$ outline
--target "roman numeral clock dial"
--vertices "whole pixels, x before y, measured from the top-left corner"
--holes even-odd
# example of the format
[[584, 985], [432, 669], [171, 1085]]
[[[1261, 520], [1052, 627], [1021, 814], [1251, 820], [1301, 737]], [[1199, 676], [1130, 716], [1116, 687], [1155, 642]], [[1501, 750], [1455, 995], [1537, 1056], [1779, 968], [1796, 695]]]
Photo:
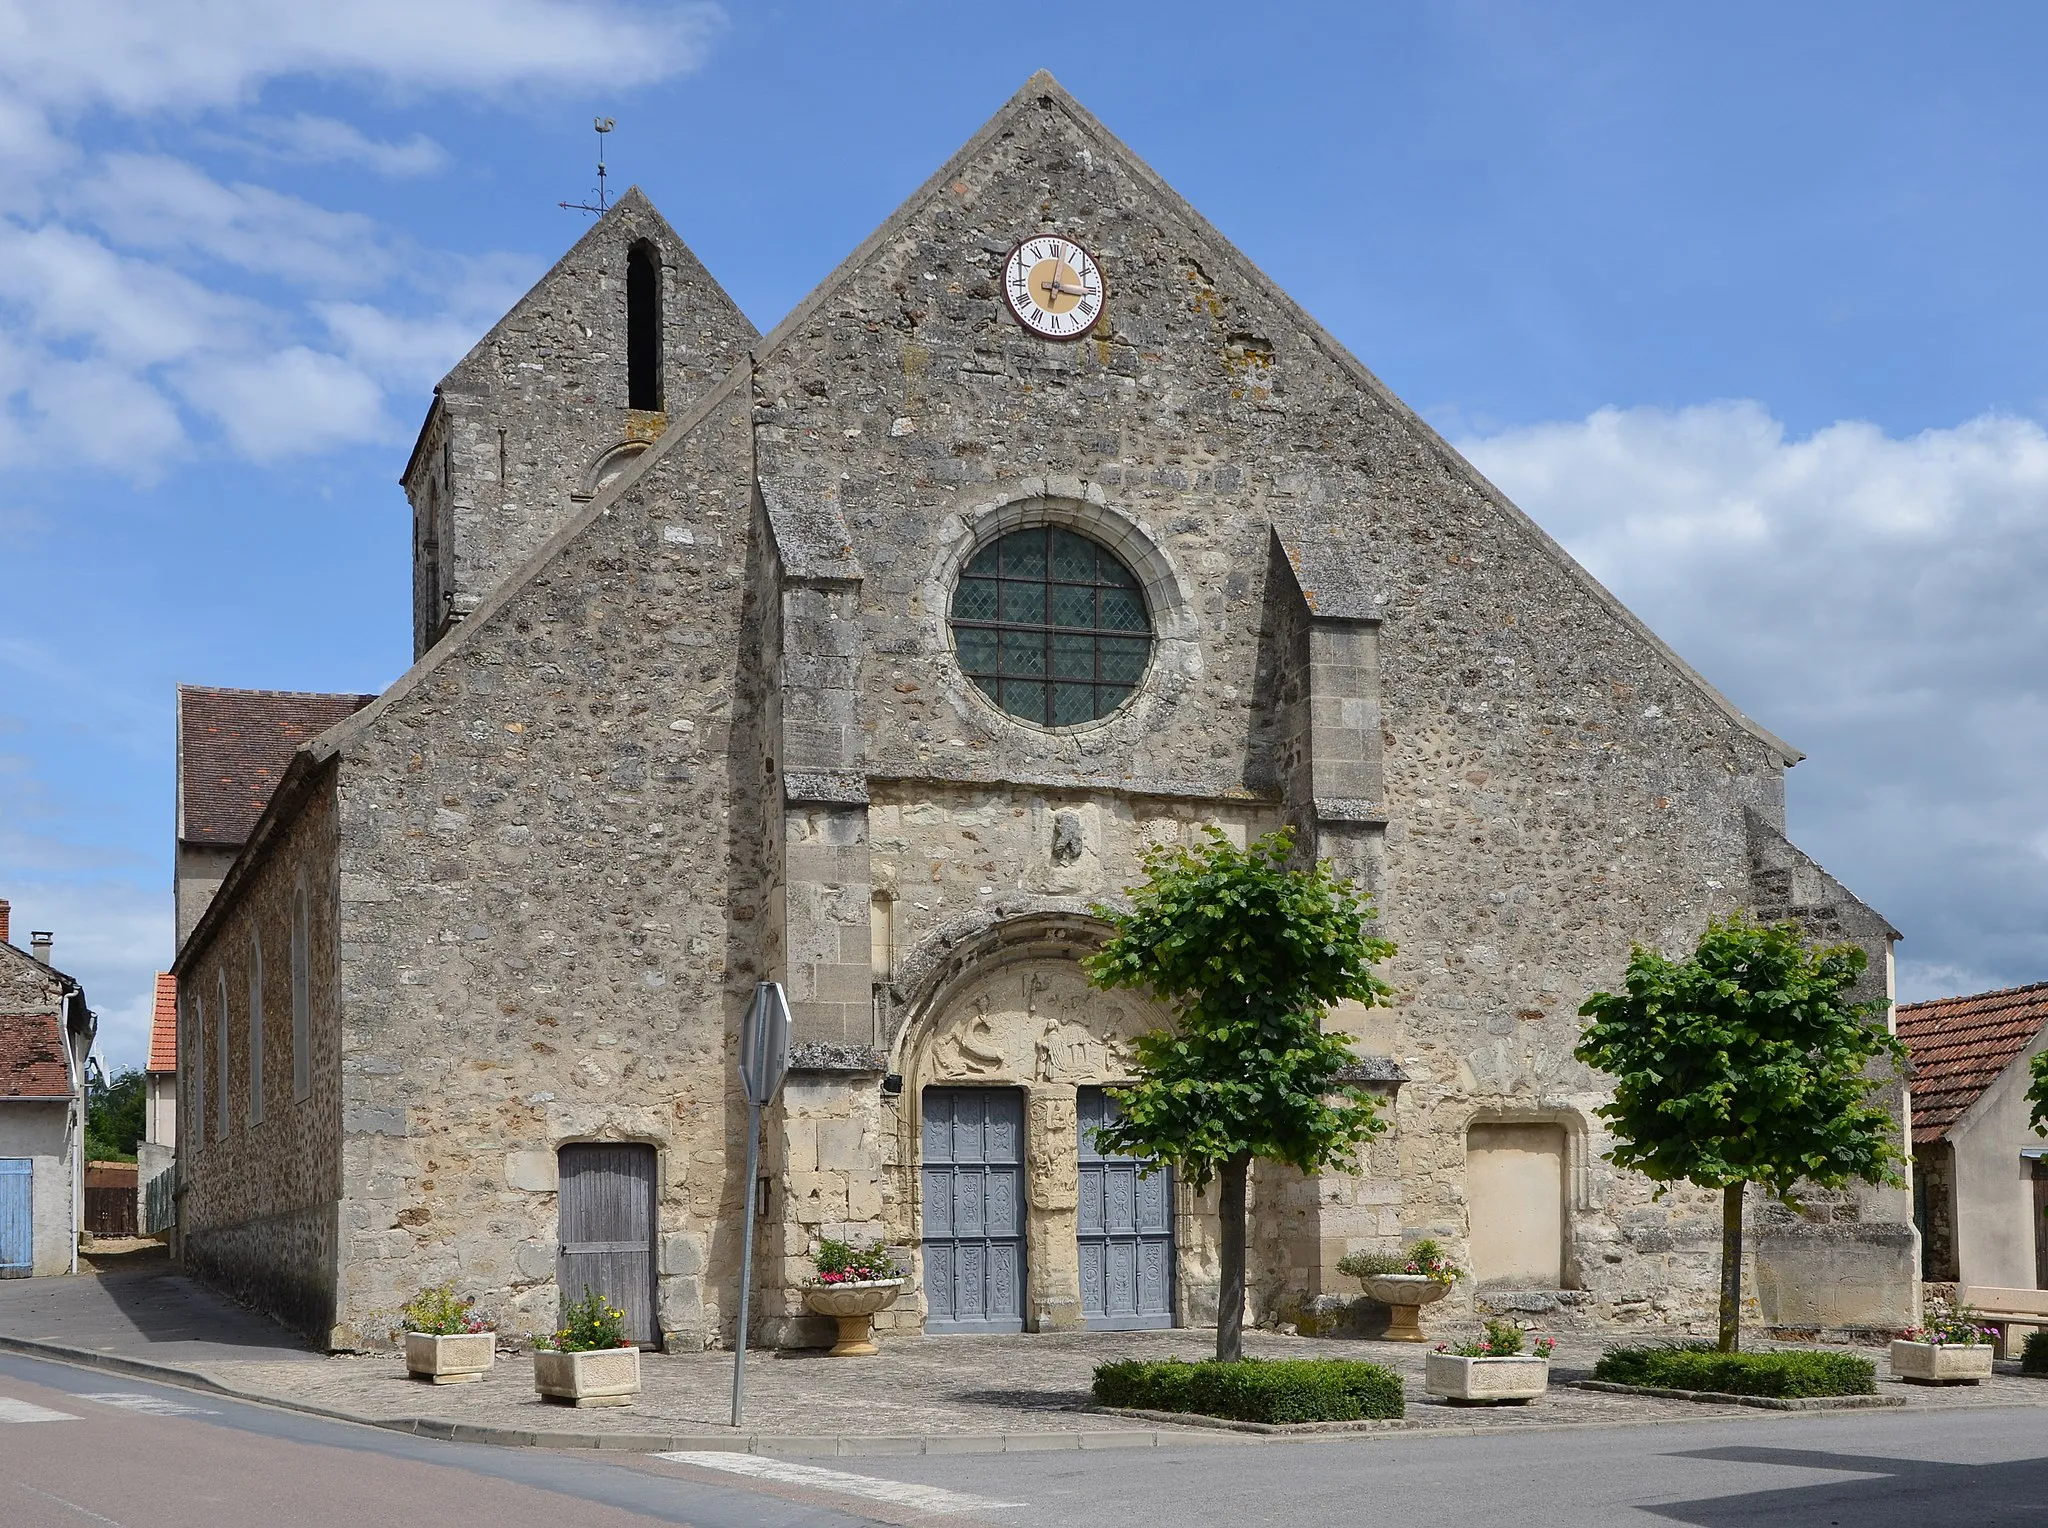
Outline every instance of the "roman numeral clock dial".
[[1075, 340], [1090, 332], [1103, 313], [1106, 295], [1103, 274], [1095, 258], [1075, 242], [1060, 236], [1043, 234], [1020, 241], [1006, 261], [1003, 279], [1005, 296], [1012, 313], [1028, 331], [1051, 340]]

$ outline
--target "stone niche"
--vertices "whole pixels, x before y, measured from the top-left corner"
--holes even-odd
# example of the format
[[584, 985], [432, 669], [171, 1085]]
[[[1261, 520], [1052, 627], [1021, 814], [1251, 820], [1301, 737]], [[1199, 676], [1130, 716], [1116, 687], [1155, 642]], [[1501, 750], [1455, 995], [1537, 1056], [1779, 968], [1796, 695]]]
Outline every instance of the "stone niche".
[[[903, 1083], [897, 1137], [906, 1146], [897, 1164], [894, 1198], [906, 1208], [901, 1234], [917, 1246], [922, 1225], [921, 1112], [924, 1090], [934, 1087], [1010, 1087], [1024, 1095], [1025, 1233], [1024, 1319], [1027, 1330], [1067, 1330], [1084, 1326], [1077, 1233], [1079, 1162], [1077, 1103], [1081, 1088], [1129, 1081], [1134, 1038], [1170, 1022], [1167, 1013], [1139, 995], [1094, 989], [1073, 957], [1027, 952], [1005, 960], [1000, 952], [950, 982], [930, 1003], [926, 1018], [908, 1023], [897, 1050]], [[1173, 1194], [1175, 1324], [1214, 1319], [1217, 1231], [1214, 1211], [1176, 1181]]]

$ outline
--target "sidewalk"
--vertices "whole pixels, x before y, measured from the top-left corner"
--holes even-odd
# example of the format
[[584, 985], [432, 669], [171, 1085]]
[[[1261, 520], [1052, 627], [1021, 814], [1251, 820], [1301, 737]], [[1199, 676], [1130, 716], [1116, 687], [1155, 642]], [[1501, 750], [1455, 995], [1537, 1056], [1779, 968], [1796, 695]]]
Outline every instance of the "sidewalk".
[[[1214, 1336], [1204, 1330], [883, 1340], [878, 1358], [836, 1361], [818, 1353], [748, 1355], [745, 1431], [730, 1429], [731, 1354], [643, 1355], [643, 1393], [630, 1408], [579, 1410], [542, 1402], [532, 1389], [529, 1358], [501, 1352], [494, 1372], [480, 1384], [436, 1387], [406, 1378], [401, 1357], [313, 1354], [276, 1326], [161, 1266], [73, 1279], [23, 1280], [0, 1284], [0, 1345], [23, 1350], [22, 1339], [120, 1363], [170, 1367], [170, 1380], [379, 1426], [479, 1441], [637, 1450], [717, 1448], [814, 1455], [1249, 1443], [1247, 1435], [1087, 1411], [1093, 1367], [1114, 1357], [1210, 1357]], [[1733, 1419], [1782, 1424], [1798, 1414], [1573, 1389], [1568, 1381], [1588, 1377], [1606, 1339], [1561, 1340], [1548, 1395], [1523, 1407], [1455, 1408], [1421, 1393], [1424, 1345], [1294, 1338], [1247, 1332], [1246, 1351], [1258, 1357], [1362, 1357], [1392, 1367], [1407, 1380], [1407, 1418], [1359, 1432], [1311, 1435], [1355, 1438], [1424, 1432], [1468, 1434], [1565, 1426], [1612, 1426]], [[2006, 1372], [1978, 1387], [1929, 1389], [1879, 1381], [1879, 1389], [1913, 1411], [2048, 1403], [2048, 1379]], [[1883, 1352], [1867, 1350], [1883, 1374]]]

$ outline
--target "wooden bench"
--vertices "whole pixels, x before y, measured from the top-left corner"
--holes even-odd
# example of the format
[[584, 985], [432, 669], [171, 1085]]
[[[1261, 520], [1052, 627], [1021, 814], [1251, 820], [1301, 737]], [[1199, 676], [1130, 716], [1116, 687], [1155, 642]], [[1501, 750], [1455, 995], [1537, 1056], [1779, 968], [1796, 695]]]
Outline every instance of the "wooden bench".
[[2000, 1334], [1997, 1356], [2008, 1359], [2019, 1357], [2026, 1337], [2037, 1329], [2048, 1328], [2048, 1290], [1963, 1285], [1959, 1287], [1959, 1301], [1972, 1309], [1982, 1324], [1997, 1328]]

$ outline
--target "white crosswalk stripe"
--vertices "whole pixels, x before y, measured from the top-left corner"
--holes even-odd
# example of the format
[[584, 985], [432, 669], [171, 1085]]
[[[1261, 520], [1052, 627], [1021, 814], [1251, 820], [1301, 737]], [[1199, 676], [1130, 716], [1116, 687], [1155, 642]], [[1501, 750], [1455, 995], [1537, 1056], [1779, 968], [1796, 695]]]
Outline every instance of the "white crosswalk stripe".
[[1009, 1509], [1022, 1504], [997, 1501], [931, 1486], [858, 1475], [749, 1454], [711, 1451], [663, 1452], [655, 1457], [688, 1465], [787, 1484], [854, 1495], [944, 1515]]
[[187, 1405], [170, 1399], [141, 1393], [103, 1393], [81, 1394], [80, 1399], [100, 1404], [157, 1416], [190, 1416], [221, 1415], [218, 1410]]
[[80, 1419], [75, 1415], [51, 1409], [18, 1399], [0, 1396], [0, 1424], [49, 1422]]

